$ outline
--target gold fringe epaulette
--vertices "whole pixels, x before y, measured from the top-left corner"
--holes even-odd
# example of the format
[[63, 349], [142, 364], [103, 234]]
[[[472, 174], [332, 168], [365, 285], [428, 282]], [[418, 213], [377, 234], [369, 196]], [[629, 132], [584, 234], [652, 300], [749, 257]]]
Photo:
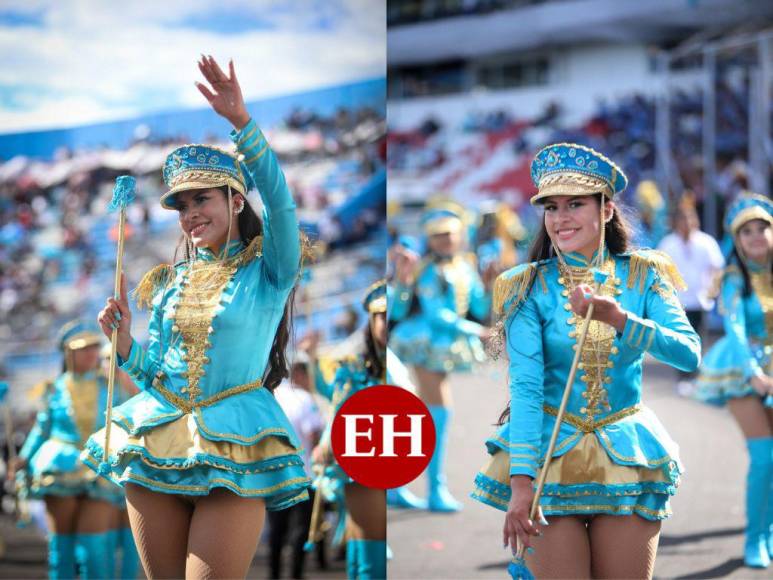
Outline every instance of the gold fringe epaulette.
[[492, 302], [492, 309], [495, 315], [502, 315], [505, 305], [511, 302], [511, 306], [515, 306], [524, 300], [531, 284], [535, 277], [539, 278], [543, 291], [546, 291], [546, 285], [540, 269], [540, 264], [536, 262], [518, 266], [498, 276], [494, 284]]
[[36, 401], [42, 399], [46, 395], [50, 393], [53, 389], [54, 384], [55, 380], [45, 380], [38, 383], [31, 387], [27, 393], [27, 398], [31, 401]]
[[138, 305], [142, 308], [149, 308], [152, 302], [153, 298], [160, 288], [166, 285], [174, 278], [175, 272], [174, 266], [167, 264], [160, 264], [146, 273], [132, 293]]
[[251, 262], [258, 257], [262, 255], [263, 236], [255, 236], [245, 248], [232, 258], [237, 268], [245, 265]]
[[643, 292], [649, 270], [654, 270], [658, 275], [662, 281], [676, 289], [681, 290], [685, 290], [687, 286], [679, 271], [675, 264], [669, 256], [663, 252], [656, 250], [642, 250], [632, 253], [630, 257], [629, 272], [627, 282], [628, 288], [632, 288], [638, 282], [640, 292]]

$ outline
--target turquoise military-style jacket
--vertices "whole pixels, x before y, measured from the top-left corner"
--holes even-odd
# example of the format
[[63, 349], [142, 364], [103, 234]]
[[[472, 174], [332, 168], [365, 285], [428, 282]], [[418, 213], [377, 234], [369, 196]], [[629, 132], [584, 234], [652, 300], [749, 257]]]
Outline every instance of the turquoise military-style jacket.
[[[700, 340], [688, 321], [673, 288], [680, 278], [669, 258], [657, 252], [639, 251], [629, 254], [607, 256], [602, 269], [609, 276], [598, 293], [614, 298], [629, 315], [622, 333], [603, 323], [592, 320], [568, 402], [567, 413], [561, 425], [554, 457], [565, 454], [587, 433], [594, 433], [612, 461], [618, 464], [654, 468], [666, 466], [677, 472], [681, 471], [677, 448], [650, 410], [642, 405], [642, 365], [646, 354], [681, 370], [696, 370], [700, 360]], [[510, 474], [535, 477], [545, 455], [575, 351], [582, 319], [571, 311], [569, 296], [578, 283], [593, 283], [587, 260], [579, 254], [567, 254], [565, 267], [555, 259], [519, 266], [500, 276], [494, 295], [505, 315], [504, 324], [509, 362], [511, 410], [506, 442], [501, 442], [510, 452]], [[527, 294], [524, 283], [533, 278], [533, 284]]]

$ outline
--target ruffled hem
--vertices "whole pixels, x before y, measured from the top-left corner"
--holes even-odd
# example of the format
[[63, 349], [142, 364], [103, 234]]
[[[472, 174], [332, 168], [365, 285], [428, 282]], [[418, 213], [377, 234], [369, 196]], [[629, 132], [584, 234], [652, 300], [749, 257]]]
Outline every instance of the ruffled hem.
[[[118, 485], [132, 482], [163, 493], [190, 495], [205, 495], [218, 486], [227, 488], [241, 496], [266, 498], [268, 510], [283, 509], [307, 497], [306, 489], [310, 481], [305, 473], [302, 460], [297, 451], [278, 438], [265, 438], [251, 446], [242, 446], [228, 442], [212, 442], [197, 431], [197, 423], [191, 415], [183, 420], [134, 435], [117, 425], [112, 429], [107, 478]], [[104, 429], [88, 439], [81, 460], [98, 473], [104, 458]]]
[[[545, 516], [589, 514], [628, 515], [635, 514], [650, 520], [664, 520], [672, 515], [668, 498], [676, 494], [676, 487], [672, 484], [660, 482], [640, 482], [632, 484], [599, 484], [595, 483], [571, 485], [546, 484], [540, 499], [540, 505]], [[502, 511], [507, 511], [511, 493], [509, 485], [491, 478], [480, 472], [476, 476], [473, 490], [470, 494], [471, 498]]]
[[[206, 465], [200, 465], [186, 469], [158, 469], [144, 462], [136, 456], [126, 456], [120, 465], [111, 465], [110, 470], [105, 476], [110, 481], [122, 487], [128, 483], [136, 484], [160, 493], [197, 496], [206, 495], [216, 488], [225, 488], [242, 497], [261, 498], [266, 501], [266, 510], [273, 511], [285, 509], [302, 501], [308, 500], [308, 488], [310, 481], [301, 465], [285, 465], [275, 470], [252, 474], [240, 474]], [[101, 461], [101, 457], [89, 455], [84, 458], [84, 463], [98, 472]]]
[[48, 473], [32, 476], [29, 481], [22, 484], [27, 489], [27, 497], [31, 499], [43, 499], [47, 496], [58, 496], [63, 497], [86, 496], [92, 499], [102, 500], [119, 505], [123, 505], [125, 497], [122, 489], [105, 480], [100, 480], [85, 464], [80, 463], [80, 470], [76, 473]]
[[[694, 395], [699, 401], [723, 407], [729, 399], [746, 397], [757, 393], [749, 382], [749, 378], [747, 354], [739, 351], [737, 344], [726, 335], [714, 344], [704, 358], [697, 380], [697, 389]], [[762, 345], [751, 345], [751, 351], [758, 365], [764, 369], [768, 367], [770, 358]]]
[[458, 335], [455, 339], [447, 335], [435, 336], [419, 334], [410, 336], [408, 332], [398, 333], [399, 325], [390, 337], [390, 348], [404, 364], [422, 367], [432, 371], [441, 372], [461, 372], [470, 370], [477, 364], [486, 362], [485, 352], [481, 340], [476, 336]]

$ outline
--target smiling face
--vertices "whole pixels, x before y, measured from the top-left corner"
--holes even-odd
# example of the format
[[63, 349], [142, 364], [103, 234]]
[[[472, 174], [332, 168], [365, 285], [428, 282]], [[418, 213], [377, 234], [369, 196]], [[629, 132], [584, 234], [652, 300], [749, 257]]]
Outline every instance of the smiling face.
[[760, 219], [755, 219], [747, 222], [740, 227], [737, 234], [737, 241], [739, 249], [746, 258], [758, 263], [763, 264], [767, 261], [773, 247], [773, 229], [768, 222]]
[[[553, 196], [546, 198], [543, 204], [544, 208], [544, 219], [547, 232], [554, 246], [563, 253], [577, 252], [590, 259], [598, 248], [600, 239], [600, 209], [596, 196]], [[613, 202], [606, 201], [604, 220], [610, 219], [614, 210]]]
[[[218, 252], [227, 239], [229, 224], [228, 197], [219, 189], [212, 188], [182, 192], [175, 196], [174, 206], [178, 213], [179, 221], [183, 231], [196, 248], [207, 248], [214, 252]], [[239, 239], [239, 229], [235, 211], [244, 201], [240, 194], [233, 195], [234, 214], [231, 229], [231, 239]]]

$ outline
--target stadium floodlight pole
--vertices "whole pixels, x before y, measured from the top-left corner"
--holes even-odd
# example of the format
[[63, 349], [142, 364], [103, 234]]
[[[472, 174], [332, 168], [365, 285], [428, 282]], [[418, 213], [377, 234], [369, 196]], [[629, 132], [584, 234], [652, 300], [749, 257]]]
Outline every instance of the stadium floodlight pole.
[[719, 236], [716, 211], [716, 118], [716, 61], [717, 47], [710, 43], [703, 51], [703, 115], [704, 119], [702, 140], [703, 172], [703, 194], [704, 198], [703, 219], [703, 230], [715, 237]]
[[671, 57], [667, 51], [660, 51], [657, 56], [657, 67], [661, 83], [660, 92], [656, 100], [656, 151], [657, 169], [656, 173], [659, 188], [663, 195], [670, 201], [671, 189], [671, 133], [670, 129], [671, 121], [670, 107], [671, 83], [670, 73]]
[[770, 61], [773, 57], [773, 42], [770, 34], [761, 34], [758, 38], [757, 43], [758, 59], [760, 70], [759, 111], [761, 112], [759, 120], [761, 155], [762, 160], [759, 175], [761, 186], [759, 193], [768, 196], [770, 195], [770, 165], [773, 160], [773, 141], [771, 137], [771, 123], [769, 111], [771, 110], [771, 95], [773, 76], [773, 65]]
[[[114, 286], [114, 296], [116, 300], [120, 299], [123, 255], [126, 219], [126, 209], [135, 197], [136, 179], [131, 176], [124, 175], [118, 177], [113, 192], [113, 196], [108, 210], [112, 212], [118, 211], [119, 215], [117, 253]], [[108, 378], [108, 388], [105, 418], [105, 437], [103, 458], [98, 470], [101, 475], [108, 475], [110, 468], [110, 442], [112, 415], [112, 407], [116, 370], [116, 360], [118, 331], [117, 326], [112, 329], [111, 342], [111, 349]]]

